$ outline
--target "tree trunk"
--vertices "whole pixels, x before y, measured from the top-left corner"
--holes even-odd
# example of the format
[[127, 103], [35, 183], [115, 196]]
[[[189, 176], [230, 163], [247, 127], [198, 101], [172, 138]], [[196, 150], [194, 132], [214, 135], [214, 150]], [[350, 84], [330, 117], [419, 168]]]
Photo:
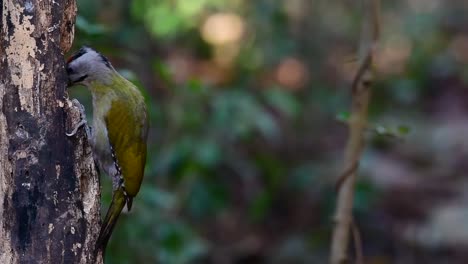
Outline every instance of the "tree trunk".
[[66, 90], [67, 77], [64, 68], [64, 53], [68, 51], [73, 40], [76, 9], [75, 0], [3, 0], [0, 9], [1, 22], [0, 27], [0, 264], [19, 263], [102, 263], [101, 255], [95, 262], [92, 255], [100, 224], [99, 183], [90, 148], [83, 130], [71, 138], [65, 135], [81, 118], [78, 106], [67, 99]]

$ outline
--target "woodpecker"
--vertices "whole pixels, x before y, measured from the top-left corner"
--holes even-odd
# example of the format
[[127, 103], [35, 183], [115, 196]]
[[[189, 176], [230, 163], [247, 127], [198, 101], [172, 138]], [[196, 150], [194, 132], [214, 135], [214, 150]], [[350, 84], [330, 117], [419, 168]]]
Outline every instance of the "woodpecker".
[[[133, 199], [139, 191], [143, 177], [147, 151], [146, 143], [148, 131], [148, 117], [144, 99], [137, 87], [118, 73], [113, 67], [107, 58], [89, 47], [83, 47], [69, 58], [66, 66], [69, 82], [69, 86], [78, 84], [86, 86], [92, 94], [93, 112], [93, 121], [92, 130], [88, 131], [95, 161], [101, 172], [105, 172], [112, 180], [113, 193], [112, 201], [102, 225], [95, 247], [96, 252], [100, 250], [104, 251], [117, 220], [123, 208], [127, 205], [127, 210], [131, 210]], [[87, 123], [83, 119], [68, 136], [73, 136], [79, 127]]]

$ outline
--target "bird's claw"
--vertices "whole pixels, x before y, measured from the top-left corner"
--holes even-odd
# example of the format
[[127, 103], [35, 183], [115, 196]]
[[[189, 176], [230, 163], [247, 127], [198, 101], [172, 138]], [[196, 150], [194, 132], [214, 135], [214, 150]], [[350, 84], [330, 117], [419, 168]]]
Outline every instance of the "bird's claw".
[[72, 101], [73, 105], [77, 107], [79, 110], [81, 118], [81, 120], [74, 128], [70, 133], [66, 133], [67, 136], [70, 137], [76, 135], [76, 134], [80, 127], [84, 125], [85, 127], [85, 131], [88, 138], [90, 138], [91, 134], [90, 128], [88, 127], [86, 119], [85, 111], [83, 106], [77, 99], [73, 99]]
[[87, 121], [84, 119], [82, 119], [75, 127], [70, 133], [66, 133], [66, 135], [70, 137], [75, 135], [80, 127], [84, 125], [86, 125]]

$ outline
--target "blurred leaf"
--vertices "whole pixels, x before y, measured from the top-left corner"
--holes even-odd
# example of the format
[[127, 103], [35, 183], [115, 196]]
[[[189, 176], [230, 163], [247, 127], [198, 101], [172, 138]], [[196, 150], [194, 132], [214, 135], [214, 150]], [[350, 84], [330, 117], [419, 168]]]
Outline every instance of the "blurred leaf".
[[394, 90], [393, 97], [400, 102], [407, 104], [412, 104], [419, 98], [420, 94], [420, 87], [419, 89], [418, 84], [415, 80], [409, 79], [399, 79], [394, 81], [392, 87], [393, 85]]
[[308, 164], [302, 164], [294, 168], [293, 169], [290, 177], [287, 177], [288, 184], [292, 187], [290, 188], [296, 189], [300, 191], [302, 191], [310, 189], [310, 185], [312, 184], [316, 184], [316, 179], [315, 177], [317, 173], [316, 168], [317, 167], [312, 164], [306, 163]]
[[401, 125], [397, 127], [397, 130], [400, 135], [406, 135], [411, 131], [410, 127], [402, 125]]
[[227, 195], [226, 191], [223, 186], [215, 182], [209, 181], [200, 181], [193, 184], [191, 192], [187, 201], [187, 205], [192, 215], [197, 219], [202, 219], [207, 217], [211, 217], [212, 215], [225, 207], [227, 202]]
[[271, 196], [268, 192], [264, 191], [257, 194], [250, 207], [250, 214], [254, 221], [259, 221], [263, 219], [270, 208], [271, 207], [271, 203], [272, 201]]
[[351, 113], [348, 111], [343, 111], [339, 113], [338, 113], [336, 117], [337, 120], [343, 122], [347, 123], [349, 120], [351, 116]]
[[176, 199], [175, 195], [169, 192], [151, 185], [142, 185], [139, 196], [153, 208], [157, 208], [158, 211], [164, 210], [168, 211], [174, 209], [176, 203]]
[[133, 16], [137, 19], [143, 21], [154, 35], [162, 37], [172, 37], [193, 27], [194, 27], [199, 20], [204, 8], [219, 6], [223, 6], [223, 1], [211, 0], [197, 0], [185, 1], [181, 0], [165, 1], [134, 0], [131, 7]]
[[264, 179], [265, 184], [269, 191], [274, 192], [277, 187], [281, 186], [284, 180], [286, 180], [286, 170], [284, 166], [280, 160], [269, 153], [259, 153], [255, 159], [257, 165], [262, 171], [262, 175]]
[[171, 72], [168, 66], [163, 62], [157, 59], [153, 61], [153, 67], [158, 75], [166, 82], [168, 83], [172, 83], [173, 77]]
[[195, 156], [194, 158], [203, 166], [209, 168], [214, 168], [218, 163], [221, 160], [222, 154], [218, 144], [214, 141], [210, 139], [204, 139], [206, 140], [202, 140], [196, 145], [198, 145], [195, 151]]
[[387, 127], [380, 125], [376, 125], [374, 128], [376, 133], [380, 135], [391, 135], [392, 133]]
[[106, 27], [104, 25], [89, 23], [83, 16], [77, 15], [76, 20], [76, 25], [77, 29], [82, 31], [90, 35], [101, 35], [106, 33], [107, 31]]
[[194, 92], [200, 92], [202, 91], [204, 87], [200, 81], [192, 78], [193, 79], [190, 79], [187, 85], [188, 85], [189, 89], [190, 89]]
[[160, 36], [171, 35], [177, 32], [182, 24], [182, 19], [169, 4], [160, 4], [158, 5], [149, 5], [147, 10], [145, 12], [144, 16], [151, 31], [155, 34]]
[[283, 89], [276, 88], [274, 89], [268, 89], [265, 91], [265, 95], [267, 102], [284, 114], [289, 118], [293, 118], [299, 113], [300, 109], [300, 104], [292, 94]]
[[246, 92], [236, 91], [231, 91], [222, 93], [215, 97], [213, 101], [214, 119], [214, 124], [225, 131], [232, 138], [247, 138], [251, 136], [256, 132], [267, 138], [272, 139], [279, 135], [279, 129], [276, 122], [271, 114], [265, 110], [258, 100]]
[[168, 222], [158, 229], [159, 233], [158, 233], [160, 249], [158, 253], [160, 263], [166, 263], [183, 264], [188, 263], [206, 251], [206, 247], [202, 241], [196, 238], [195, 234], [185, 225], [175, 222]]
[[373, 129], [373, 130], [377, 135], [385, 137], [394, 138], [401, 138], [408, 134], [410, 132], [410, 128], [408, 126], [400, 125], [396, 127], [390, 127], [382, 125], [375, 125]]
[[373, 202], [377, 200], [376, 198], [378, 194], [376, 187], [369, 182], [367, 181], [361, 180], [356, 183], [356, 188], [354, 200], [354, 205], [355, 209], [362, 212], [366, 212], [370, 210]]

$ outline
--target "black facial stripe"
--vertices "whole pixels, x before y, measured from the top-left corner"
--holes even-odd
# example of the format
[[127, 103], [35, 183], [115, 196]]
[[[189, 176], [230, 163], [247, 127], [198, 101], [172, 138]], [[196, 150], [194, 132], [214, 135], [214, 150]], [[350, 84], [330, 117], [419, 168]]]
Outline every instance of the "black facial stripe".
[[100, 57], [104, 63], [108, 68], [111, 68], [109, 60], [104, 56], [101, 54], [99, 54]]
[[73, 82], [76, 83], [81, 82], [82, 81], [88, 77], [88, 75], [84, 75], [82, 76]]

